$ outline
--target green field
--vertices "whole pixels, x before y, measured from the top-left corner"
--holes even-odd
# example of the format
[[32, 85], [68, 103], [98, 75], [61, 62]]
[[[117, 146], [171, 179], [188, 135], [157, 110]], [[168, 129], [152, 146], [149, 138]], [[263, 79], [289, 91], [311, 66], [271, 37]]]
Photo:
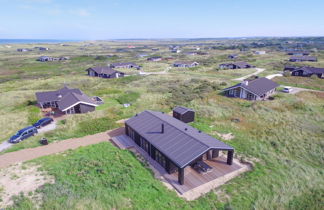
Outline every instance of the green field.
[[[178, 197], [175, 192], [168, 190], [161, 182], [154, 178], [152, 171], [144, 164], [139, 161], [133, 153], [119, 150], [109, 143], [102, 143], [31, 161], [41, 165], [41, 169], [55, 177], [55, 183], [46, 185], [37, 191], [43, 196], [42, 202], [37, 204], [27, 196], [19, 196], [14, 199], [13, 209], [33, 209], [37, 206], [42, 209], [232, 209], [320, 209], [324, 201], [323, 149], [324, 145], [324, 98], [322, 93], [310, 92], [303, 92], [293, 95], [278, 92], [271, 101], [261, 101], [255, 102], [223, 97], [220, 90], [236, 83], [232, 79], [253, 73], [255, 69], [239, 70], [218, 70], [218, 63], [228, 62], [227, 55], [233, 53], [241, 53], [241, 58], [258, 67], [267, 69], [260, 76], [276, 73], [281, 70], [288, 56], [270, 47], [260, 48], [270, 53], [263, 55], [254, 55], [250, 52], [243, 54], [237, 49], [203, 49], [208, 55], [200, 56], [172, 55], [167, 48], [172, 42], [144, 41], [135, 43], [138, 49], [127, 49], [123, 54], [115, 51], [119, 48], [125, 48], [130, 43], [118, 42], [97, 42], [85, 47], [86, 43], [73, 43], [67, 47], [53, 44], [48, 46], [52, 49], [45, 55], [57, 56], [70, 55], [71, 61], [40, 63], [35, 61], [40, 52], [17, 53], [14, 49], [0, 48], [0, 127], [0, 142], [5, 141], [19, 129], [30, 124], [40, 117], [40, 111], [34, 107], [36, 91], [59, 89], [65, 84], [82, 90], [90, 96], [99, 96], [105, 100], [105, 104], [99, 106], [95, 112], [85, 114], [69, 116], [66, 120], [59, 122], [56, 130], [30, 138], [1, 153], [39, 146], [38, 140], [44, 135], [51, 142], [93, 134], [119, 127], [116, 121], [130, 117], [137, 113], [147, 109], [170, 112], [175, 105], [189, 106], [196, 111], [197, 116], [193, 126], [217, 138], [221, 139], [216, 133], [232, 133], [236, 138], [226, 142], [236, 149], [235, 156], [243, 161], [251, 161], [255, 164], [252, 170], [194, 201], [186, 201]], [[136, 54], [143, 53], [157, 55], [149, 49], [154, 46], [159, 47], [158, 55], [163, 57], [174, 56], [176, 60], [186, 60], [199, 61], [201, 65], [192, 69], [171, 69], [167, 74], [143, 76], [137, 75], [137, 70], [125, 70], [133, 76], [109, 80], [90, 78], [85, 75], [85, 68], [114, 62], [133, 61], [143, 66], [143, 71], [150, 72], [163, 71], [175, 61], [148, 62], [145, 58], [137, 58]], [[280, 77], [273, 79], [281, 84], [319, 90], [324, 90], [324, 80], [311, 78]], [[316, 51], [320, 61], [314, 65], [324, 67], [324, 51]], [[205, 40], [207, 46], [226, 46], [229, 41], [218, 41], [224, 45]], [[195, 43], [187, 42], [182, 48], [190, 50]], [[131, 103], [131, 107], [123, 108], [122, 103]], [[110, 54], [118, 55], [110, 58], [104, 56]], [[16, 45], [15, 48], [31, 46]], [[144, 49], [144, 45], [151, 46]]]

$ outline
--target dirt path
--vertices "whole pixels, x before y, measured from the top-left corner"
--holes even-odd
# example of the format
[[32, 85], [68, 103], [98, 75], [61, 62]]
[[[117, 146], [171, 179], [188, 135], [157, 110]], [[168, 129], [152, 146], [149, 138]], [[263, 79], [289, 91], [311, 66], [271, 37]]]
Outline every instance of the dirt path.
[[238, 81], [242, 81], [247, 78], [252, 77], [250, 76], [256, 75], [266, 70], [262, 68], [255, 68], [257, 71], [253, 73], [239, 78], [233, 79], [232, 80]]
[[75, 149], [81, 146], [85, 146], [99, 143], [104, 141], [108, 141], [112, 136], [119, 135], [121, 129], [116, 129], [116, 130], [99, 133], [79, 138], [70, 139], [56, 142], [50, 144], [45, 146], [41, 146], [34, 148], [30, 148], [14, 152], [4, 154], [0, 156], [0, 168], [4, 168], [17, 163], [26, 161], [31, 160], [36, 158], [53, 154], [65, 151], [71, 149]]
[[268, 79], [273, 79], [275, 77], [279, 77], [284, 75], [281, 73], [277, 73], [279, 74], [272, 74], [265, 77]]

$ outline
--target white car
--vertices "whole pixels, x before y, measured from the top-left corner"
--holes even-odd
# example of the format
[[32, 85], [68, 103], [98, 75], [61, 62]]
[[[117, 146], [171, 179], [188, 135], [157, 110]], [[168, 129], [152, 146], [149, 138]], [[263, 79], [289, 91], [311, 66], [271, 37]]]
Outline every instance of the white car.
[[283, 92], [288, 93], [292, 92], [293, 88], [292, 90], [292, 87], [286, 86], [285, 88], [284, 86]]

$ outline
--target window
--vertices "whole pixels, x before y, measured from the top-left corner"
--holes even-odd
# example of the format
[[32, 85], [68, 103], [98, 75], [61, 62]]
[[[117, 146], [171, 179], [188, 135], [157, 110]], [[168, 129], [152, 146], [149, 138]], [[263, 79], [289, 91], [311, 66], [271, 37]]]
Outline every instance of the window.
[[155, 150], [155, 160], [164, 168], [166, 168], [166, 160], [164, 155], [162, 154], [157, 150]]
[[150, 149], [149, 147], [149, 144], [144, 138], [140, 137], [140, 147], [144, 149], [148, 154]]

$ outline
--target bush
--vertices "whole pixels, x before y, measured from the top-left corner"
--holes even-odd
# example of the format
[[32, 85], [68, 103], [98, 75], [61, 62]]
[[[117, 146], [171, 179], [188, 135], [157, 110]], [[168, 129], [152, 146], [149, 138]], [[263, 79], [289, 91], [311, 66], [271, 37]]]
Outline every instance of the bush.
[[39, 108], [35, 106], [31, 106], [30, 108], [29, 106], [28, 117], [28, 124], [32, 124], [31, 125], [35, 123], [42, 117], [40, 113], [40, 109]]
[[116, 98], [116, 100], [121, 104], [130, 103], [134, 103], [140, 96], [140, 94], [138, 92], [128, 91]]

